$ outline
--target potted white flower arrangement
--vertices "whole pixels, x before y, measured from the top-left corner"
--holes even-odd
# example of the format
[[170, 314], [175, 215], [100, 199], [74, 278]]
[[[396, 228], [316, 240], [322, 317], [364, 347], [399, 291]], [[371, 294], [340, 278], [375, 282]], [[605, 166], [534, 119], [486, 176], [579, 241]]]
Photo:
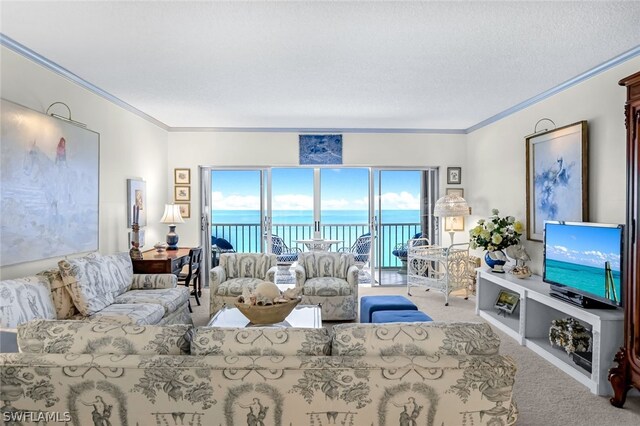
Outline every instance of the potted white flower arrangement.
[[519, 244], [523, 229], [523, 225], [512, 216], [500, 217], [498, 209], [492, 209], [492, 215], [487, 220], [483, 219], [479, 220], [477, 225], [470, 230], [470, 249], [482, 248], [488, 251], [485, 255], [485, 261], [489, 267], [491, 267], [493, 272], [504, 273], [503, 267], [506, 262], [506, 256], [502, 250], [510, 246]]

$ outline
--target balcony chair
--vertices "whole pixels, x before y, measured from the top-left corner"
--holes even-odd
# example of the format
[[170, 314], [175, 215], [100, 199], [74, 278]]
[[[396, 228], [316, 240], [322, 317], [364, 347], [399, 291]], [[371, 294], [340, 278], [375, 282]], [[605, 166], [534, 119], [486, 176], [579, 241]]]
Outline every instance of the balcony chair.
[[264, 281], [274, 282], [277, 265], [276, 254], [252, 253], [221, 253], [219, 265], [210, 270], [210, 315], [214, 315], [224, 305], [233, 306], [245, 288], [253, 291], [258, 284]]
[[350, 253], [326, 252], [313, 251], [299, 253], [298, 264], [294, 269], [296, 277], [296, 287], [302, 288], [302, 304], [321, 305], [323, 320], [353, 320], [357, 318], [358, 302], [358, 279], [359, 269], [355, 264], [354, 255]]
[[184, 270], [178, 275], [178, 283], [183, 283], [188, 290], [193, 279], [193, 291], [190, 295], [194, 295], [198, 306], [200, 306], [199, 298], [201, 294], [200, 267], [202, 260], [202, 248], [199, 247], [190, 249], [189, 256], [189, 264], [185, 266]]
[[369, 232], [358, 237], [355, 242], [351, 247], [342, 247], [337, 251], [340, 252], [352, 253], [354, 256], [355, 264], [359, 269], [362, 275], [364, 266], [369, 262], [370, 257], [371, 241], [371, 235]]
[[[407, 265], [408, 249], [408, 245], [406, 242], [397, 245], [391, 253], [398, 258], [401, 262], [401, 266], [397, 273], [402, 274], [407, 274]], [[411, 239], [418, 239], [423, 238], [423, 233], [418, 231]], [[426, 240], [426, 244], [429, 244], [428, 240]]]
[[287, 246], [282, 238], [277, 235], [271, 235], [271, 249], [272, 253], [276, 255], [277, 262], [281, 264], [291, 264], [297, 261], [299, 254], [303, 251], [299, 248], [291, 249]]
[[211, 251], [212, 259], [211, 266], [214, 267], [218, 265], [219, 261], [220, 254], [225, 253], [234, 253], [236, 252], [233, 246], [230, 242], [223, 238], [218, 238], [212, 235], [211, 240]]

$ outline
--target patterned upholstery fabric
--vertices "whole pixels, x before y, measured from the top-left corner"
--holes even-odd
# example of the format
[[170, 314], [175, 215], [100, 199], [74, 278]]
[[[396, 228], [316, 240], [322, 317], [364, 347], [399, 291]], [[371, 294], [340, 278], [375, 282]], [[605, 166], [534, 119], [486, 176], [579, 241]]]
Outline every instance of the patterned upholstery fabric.
[[225, 271], [228, 279], [235, 278], [250, 277], [265, 278], [268, 270], [272, 267], [276, 266], [276, 256], [267, 254], [257, 253], [227, 253], [220, 256], [220, 265]]
[[188, 304], [184, 304], [175, 311], [164, 316], [156, 325], [186, 324], [193, 325], [193, 321], [190, 313]]
[[121, 324], [151, 325], [159, 323], [162, 319], [164, 315], [164, 309], [160, 304], [113, 304], [107, 307], [93, 315], [87, 317], [81, 314], [73, 318], [74, 319], [93, 321], [108, 321], [117, 322]]
[[32, 276], [23, 278], [6, 280], [0, 281], [0, 327], [5, 328], [15, 328], [20, 324], [36, 318], [56, 319], [56, 314], [47, 278], [40, 276]]
[[18, 326], [18, 344], [21, 352], [36, 353], [110, 354], [122, 354], [173, 355], [188, 354], [190, 350], [191, 333], [192, 329], [190, 325], [153, 326], [153, 325], [144, 326], [103, 322], [59, 321], [34, 320]]
[[173, 274], [133, 274], [133, 281], [130, 290], [163, 289], [173, 288], [177, 286], [177, 277]]
[[327, 329], [281, 328], [261, 327], [239, 328], [199, 327], [195, 329], [191, 347], [192, 355], [245, 355], [250, 356], [261, 355], [284, 356], [292, 355], [305, 356], [329, 355], [331, 340]]
[[36, 275], [43, 276], [48, 279], [54, 306], [56, 311], [57, 319], [69, 319], [76, 315], [78, 311], [74, 304], [69, 291], [61, 276], [59, 268], [55, 268], [40, 272]]
[[516, 367], [509, 358], [498, 355], [445, 355], [449, 349], [434, 347], [432, 352], [444, 354], [437, 357], [412, 353], [379, 357], [235, 355], [231, 356], [71, 354], [0, 354], [0, 362], [3, 366], [0, 385], [14, 408], [52, 412], [69, 412], [74, 425], [108, 424], [119, 425], [188, 425], [327, 425], [480, 425], [491, 426], [516, 424], [517, 414], [512, 398]]
[[348, 268], [354, 264], [354, 259], [352, 253], [345, 253], [323, 252], [315, 251], [317, 252], [309, 252], [301, 253], [299, 257], [299, 263], [305, 270], [306, 278], [331, 277], [346, 279]]
[[182, 285], [179, 287], [164, 289], [132, 290], [116, 297], [115, 304], [137, 304], [144, 303], [157, 304], [163, 307], [165, 314], [171, 313], [175, 311], [181, 306], [189, 302], [190, 290]]
[[358, 292], [358, 277], [359, 271], [355, 264], [353, 254], [349, 253], [321, 252], [306, 252], [300, 254], [298, 264], [295, 270], [297, 287], [302, 287], [302, 304], [322, 304], [322, 320], [352, 320], [357, 318]]
[[451, 356], [466, 355], [494, 355], [498, 354], [500, 342], [499, 338], [487, 323], [456, 323], [429, 322], [425, 323], [363, 324], [340, 324], [333, 327], [333, 354], [353, 356], [386, 355], [399, 352], [429, 355], [447, 355]]
[[218, 286], [216, 290], [216, 294], [222, 296], [227, 296], [236, 297], [242, 294], [243, 289], [247, 288], [252, 291], [253, 291], [258, 284], [266, 280], [259, 278], [236, 278], [234, 279], [229, 279], [225, 281]]
[[265, 281], [274, 282], [277, 265], [276, 255], [272, 254], [252, 253], [224, 253], [220, 255], [220, 264], [210, 270], [210, 315], [212, 316], [226, 304], [233, 305], [237, 297], [242, 294], [242, 289], [245, 285], [252, 289], [260, 282]]
[[319, 278], [312, 278], [305, 281], [303, 288], [303, 294], [310, 296], [347, 296], [353, 294], [353, 287], [345, 280], [338, 280], [332, 277], [323, 277]]
[[86, 257], [68, 260], [63, 260], [58, 263], [63, 280], [70, 291], [71, 296], [78, 311], [84, 315], [92, 315], [114, 303], [115, 297], [127, 291], [133, 281], [133, 270], [131, 260], [128, 253], [123, 253], [107, 256], [94, 253]]

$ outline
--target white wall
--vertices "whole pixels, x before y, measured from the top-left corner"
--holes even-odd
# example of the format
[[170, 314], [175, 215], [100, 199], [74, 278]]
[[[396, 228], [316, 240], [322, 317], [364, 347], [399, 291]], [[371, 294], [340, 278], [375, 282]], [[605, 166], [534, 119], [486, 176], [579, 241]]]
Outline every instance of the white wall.
[[[147, 248], [158, 240], [163, 240], [166, 233], [165, 226], [158, 223], [166, 200], [166, 190], [170, 185], [167, 173], [167, 132], [143, 119], [88, 91], [55, 73], [2, 46], [1, 54], [1, 97], [43, 113], [51, 103], [58, 101], [64, 102], [71, 108], [74, 119], [87, 124], [88, 128], [100, 134], [100, 214], [99, 249], [102, 254], [128, 250], [128, 230], [126, 220], [126, 178], [143, 178], [147, 184], [148, 225], [146, 229]], [[45, 260], [9, 266], [0, 269], [0, 277], [4, 279], [32, 274], [48, 267], [55, 267], [59, 257]]]
[[[472, 205], [474, 216], [469, 218], [470, 226], [474, 225], [479, 218], [488, 216], [492, 208], [498, 208], [502, 215], [511, 215], [526, 223], [525, 136], [533, 133], [535, 123], [542, 118], [550, 118], [559, 127], [583, 120], [588, 120], [589, 132], [589, 216], [591, 222], [612, 223], [625, 223], [625, 159], [626, 155], [624, 117], [625, 89], [618, 85], [618, 81], [640, 69], [640, 57], [637, 57], [549, 98], [468, 135], [469, 192], [468, 201]], [[532, 257], [531, 265], [535, 273], [542, 274], [542, 243], [527, 240], [524, 244]]]
[[[190, 168], [192, 176], [191, 195], [191, 218], [177, 228], [181, 245], [200, 244], [199, 225], [200, 203], [198, 173], [198, 166], [298, 166], [298, 133], [216, 132], [170, 132], [168, 138], [170, 182], [167, 192], [168, 200], [173, 198], [173, 168]], [[462, 176], [462, 184], [453, 186], [464, 188], [469, 182], [466, 176], [466, 135], [446, 134], [383, 134], [343, 133], [343, 166], [364, 166], [441, 167], [440, 172], [441, 192], [446, 186], [446, 166], [461, 166], [463, 171]], [[447, 233], [446, 242], [450, 238]]]

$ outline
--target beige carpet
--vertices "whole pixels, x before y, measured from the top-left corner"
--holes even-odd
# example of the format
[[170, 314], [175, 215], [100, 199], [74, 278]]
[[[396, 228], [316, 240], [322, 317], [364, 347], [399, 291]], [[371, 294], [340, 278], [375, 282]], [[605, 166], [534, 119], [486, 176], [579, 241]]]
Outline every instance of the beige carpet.
[[[516, 361], [518, 368], [515, 387], [515, 397], [520, 413], [518, 425], [529, 426], [636, 426], [640, 425], [640, 396], [628, 396], [624, 409], [619, 409], [611, 406], [607, 398], [594, 395], [572, 378], [525, 347], [519, 345], [510, 337], [498, 332], [502, 339], [501, 353], [510, 356]], [[409, 298], [424, 312], [437, 321], [484, 321], [475, 315], [475, 298], [465, 300], [461, 297], [450, 297], [450, 306], [444, 307], [444, 296], [437, 292], [426, 292], [414, 289], [414, 296]], [[208, 305], [209, 292], [205, 290], [201, 299], [201, 307], [194, 306], [193, 318], [195, 325], [205, 325], [208, 321]], [[373, 288], [361, 286], [359, 295], [382, 294], [401, 294], [406, 296], [406, 289], [393, 287]]]

